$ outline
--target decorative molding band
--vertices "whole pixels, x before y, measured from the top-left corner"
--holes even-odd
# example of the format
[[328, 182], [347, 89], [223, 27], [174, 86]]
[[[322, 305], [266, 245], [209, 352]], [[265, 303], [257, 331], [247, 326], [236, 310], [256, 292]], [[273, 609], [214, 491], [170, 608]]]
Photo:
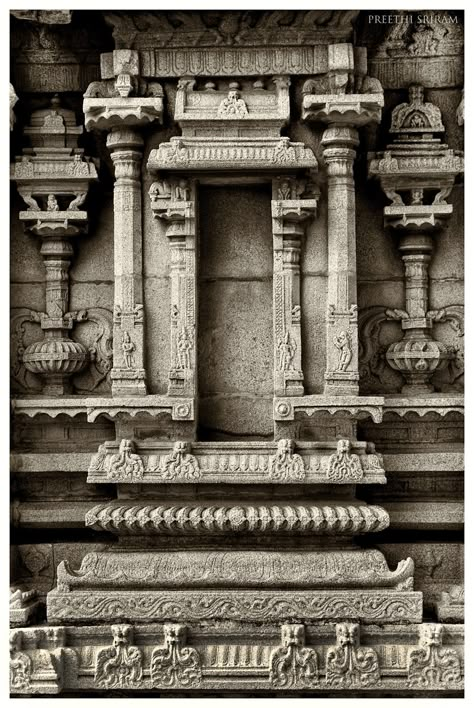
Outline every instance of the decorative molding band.
[[382, 456], [375, 453], [367, 443], [343, 441], [336, 443], [296, 443], [288, 439], [282, 439], [277, 443], [199, 443], [179, 441], [173, 443], [140, 443], [139, 447], [130, 441], [115, 442], [104, 442], [90, 461], [88, 472], [88, 482], [96, 484], [118, 481], [122, 483], [136, 483], [136, 475], [129, 474], [127, 465], [118, 466], [118, 456], [123, 445], [128, 444], [134, 445], [134, 459], [139, 456], [140, 479], [148, 483], [166, 483], [172, 481], [183, 483], [193, 483], [197, 480], [206, 483], [272, 483], [287, 484], [302, 483], [309, 484], [330, 482], [337, 484], [370, 483], [386, 483]]
[[182, 534], [188, 535], [238, 533], [263, 533], [351, 535], [381, 531], [389, 526], [390, 521], [387, 513], [383, 508], [376, 506], [335, 506], [296, 506], [292, 505], [254, 506], [241, 505], [224, 507], [214, 506], [168, 506], [140, 503], [113, 502], [96, 505], [87, 512], [85, 520], [86, 526], [120, 535], [125, 534], [143, 535], [150, 534], [163, 534], [167, 535]]
[[86, 414], [88, 422], [93, 423], [102, 415], [112, 420], [120, 416], [127, 416], [131, 418], [144, 415], [155, 417], [162, 415], [170, 415], [172, 420], [183, 421], [192, 421], [194, 417], [194, 399], [153, 395], [138, 397], [103, 397], [85, 398], [81, 397], [44, 399], [40, 397], [34, 398], [17, 398], [12, 400], [12, 407], [15, 414], [23, 414], [32, 418], [38, 415], [46, 415], [52, 418], [62, 415], [73, 417]]
[[292, 143], [287, 137], [263, 138], [254, 139], [248, 138], [216, 138], [210, 137], [194, 138], [172, 137], [169, 143], [161, 143], [159, 148], [151, 150], [146, 168], [152, 173], [168, 170], [181, 171], [209, 169], [214, 170], [269, 170], [276, 171], [298, 169], [317, 169], [317, 161], [311, 149], [300, 143]]
[[[289, 625], [280, 621], [265, 623], [256, 634], [254, 625], [236, 624], [229, 639], [228, 630], [200, 623], [199, 618], [192, 628], [184, 624], [137, 624], [69, 626], [21, 629], [11, 634], [11, 690], [13, 695], [58, 693], [62, 691], [80, 691], [85, 694], [98, 689], [98, 680], [113, 684], [109, 689], [121, 691], [120, 680], [128, 690], [151, 690], [155, 687], [183, 690], [197, 688], [207, 690], [246, 689], [250, 677], [254, 691], [286, 691], [292, 687], [311, 695], [320, 692], [336, 697], [339, 690], [357, 689], [388, 696], [395, 691], [419, 692], [421, 675], [422, 690], [459, 694], [463, 687], [463, 625], [390, 624], [381, 626], [372, 624], [356, 627], [346, 620], [337, 625], [332, 622], [305, 626], [290, 618]], [[378, 669], [379, 680], [373, 680], [378, 671], [368, 671], [375, 665]], [[437, 634], [443, 645], [432, 643]]]
[[376, 423], [382, 422], [384, 401], [382, 396], [366, 397], [362, 396], [340, 395], [329, 396], [321, 395], [307, 395], [299, 397], [278, 397], [274, 399], [274, 421], [295, 421], [295, 414], [304, 413], [309, 416], [319, 413], [327, 413], [332, 415], [344, 412], [359, 419], [370, 417]]
[[67, 560], [60, 563], [57, 572], [58, 588], [63, 592], [79, 589], [93, 588], [112, 589], [119, 584], [121, 588], [155, 588], [189, 586], [210, 587], [214, 586], [227, 587], [278, 586], [299, 587], [303, 586], [332, 587], [388, 587], [399, 590], [412, 590], [414, 565], [410, 558], [399, 562], [397, 569], [391, 572], [381, 551], [355, 549], [348, 551], [250, 551], [123, 551], [116, 554], [112, 551], [88, 553], [83, 559], [79, 570], [72, 570]]
[[352, 620], [370, 624], [374, 622], [397, 624], [401, 622], [422, 622], [422, 593], [401, 591], [369, 591], [365, 592], [309, 590], [303, 592], [278, 590], [176, 590], [171, 591], [137, 591], [133, 593], [121, 590], [64, 592], [54, 590], [47, 594], [48, 622], [64, 621], [105, 621], [120, 617], [132, 622], [149, 621], [199, 621], [207, 619], [272, 622], [298, 619], [302, 621], [316, 620], [335, 621]]

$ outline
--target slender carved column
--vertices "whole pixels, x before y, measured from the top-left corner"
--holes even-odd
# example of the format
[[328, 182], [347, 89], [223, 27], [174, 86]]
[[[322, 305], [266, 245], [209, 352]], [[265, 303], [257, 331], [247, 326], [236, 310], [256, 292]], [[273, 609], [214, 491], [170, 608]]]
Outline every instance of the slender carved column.
[[138, 132], [129, 128], [116, 127], [107, 136], [107, 143], [115, 169], [114, 204], [114, 272], [115, 282], [114, 307], [113, 368], [111, 374], [113, 395], [146, 395], [144, 360], [142, 261], [141, 234], [141, 185], [140, 178], [143, 142]]
[[357, 303], [355, 201], [353, 164], [359, 142], [357, 128], [380, 120], [383, 103], [383, 91], [379, 81], [367, 76], [366, 56], [363, 50], [348, 44], [328, 46], [328, 72], [324, 77], [308, 80], [303, 87], [303, 119], [328, 124], [321, 141], [328, 174], [328, 300], [327, 323], [327, 360], [325, 378], [325, 395], [358, 395], [358, 326]]
[[137, 51], [124, 49], [114, 51], [102, 64], [102, 74], [107, 80], [90, 84], [84, 96], [84, 109], [87, 130], [95, 129], [108, 131], [107, 144], [114, 164], [116, 181], [114, 187], [114, 273], [115, 281], [114, 304], [114, 332], [112, 382], [112, 395], [117, 396], [146, 395], [144, 359], [144, 319], [142, 273], [141, 171], [143, 141], [139, 133], [139, 128], [155, 120], [161, 121], [163, 106], [161, 86], [154, 82], [147, 83], [140, 77], [140, 59]]
[[274, 271], [273, 284], [274, 374], [274, 390], [276, 396], [300, 396], [304, 394], [302, 362], [300, 283], [300, 267], [301, 243], [304, 232], [304, 222], [316, 212], [317, 203], [316, 199], [300, 199], [305, 185], [292, 178], [280, 177], [273, 180], [272, 218], [273, 222]]
[[322, 143], [324, 147], [323, 155], [328, 168], [328, 302], [327, 325], [327, 361], [325, 377], [325, 394], [358, 394], [358, 373], [357, 284], [356, 261], [355, 198], [353, 172], [353, 162], [356, 154], [355, 149], [359, 143], [357, 130], [351, 126], [331, 125], [323, 134]]
[[171, 253], [170, 266], [171, 292], [171, 361], [169, 373], [168, 395], [175, 396], [191, 397], [195, 395], [197, 386], [196, 375], [196, 341], [197, 337], [196, 316], [197, 287], [196, 278], [197, 267], [196, 258], [196, 186], [193, 180], [180, 179], [176, 181], [165, 180], [153, 183], [150, 189], [151, 207], [155, 217], [162, 219], [168, 224], [166, 232], [170, 242]]

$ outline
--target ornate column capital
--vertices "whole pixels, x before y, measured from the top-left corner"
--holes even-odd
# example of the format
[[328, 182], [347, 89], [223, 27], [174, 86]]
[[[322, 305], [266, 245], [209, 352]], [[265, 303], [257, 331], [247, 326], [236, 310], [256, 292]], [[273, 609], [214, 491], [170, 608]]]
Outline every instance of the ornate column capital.
[[148, 124], [156, 120], [161, 123], [163, 110], [163, 91], [161, 85], [157, 82], [149, 82], [140, 77], [140, 53], [134, 50], [122, 49], [112, 51], [112, 62], [102, 61], [101, 66], [103, 80], [94, 82], [89, 85], [84, 95], [83, 109], [85, 116], [85, 122], [86, 130], [104, 130], [109, 131], [117, 127], [125, 126], [137, 128]]

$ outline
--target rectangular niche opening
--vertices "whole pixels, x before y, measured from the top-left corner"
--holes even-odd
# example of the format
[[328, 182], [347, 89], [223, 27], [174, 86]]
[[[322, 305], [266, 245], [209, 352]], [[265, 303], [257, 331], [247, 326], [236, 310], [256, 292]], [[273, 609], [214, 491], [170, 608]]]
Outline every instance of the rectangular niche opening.
[[273, 418], [272, 414], [273, 380], [272, 280], [273, 274], [273, 256], [270, 184], [246, 186], [199, 186], [199, 220], [200, 242], [199, 271], [198, 375], [199, 387], [199, 440], [273, 439]]

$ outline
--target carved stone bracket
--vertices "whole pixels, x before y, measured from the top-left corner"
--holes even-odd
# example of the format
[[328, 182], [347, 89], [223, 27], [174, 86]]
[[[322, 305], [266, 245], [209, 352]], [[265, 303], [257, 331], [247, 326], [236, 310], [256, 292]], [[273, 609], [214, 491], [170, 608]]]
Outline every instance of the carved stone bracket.
[[299, 396], [304, 394], [302, 363], [300, 277], [300, 256], [305, 222], [316, 215], [317, 200], [300, 198], [306, 186], [292, 177], [280, 177], [273, 180], [273, 193], [272, 208], [274, 263], [273, 286], [274, 362], [274, 391], [277, 396]]
[[298, 442], [297, 447], [292, 439], [282, 439], [275, 443], [192, 443], [184, 441], [136, 444], [132, 441], [126, 440], [103, 443], [92, 457], [88, 469], [88, 482], [95, 484], [108, 483], [112, 480], [131, 484], [141, 481], [154, 484], [176, 481], [182, 483], [192, 483], [198, 480], [203, 483], [233, 483], [238, 482], [253, 483], [275, 482], [286, 484], [302, 483], [325, 484], [329, 481], [337, 484], [370, 483], [385, 483], [385, 477], [382, 456], [373, 452], [372, 446], [366, 443], [341, 440], [337, 443], [320, 443]]
[[328, 650], [326, 658], [326, 681], [330, 686], [342, 688], [361, 688], [380, 684], [379, 659], [374, 649], [360, 646], [360, 628], [358, 624], [346, 623], [336, 624], [336, 645]]
[[154, 216], [166, 222], [167, 226], [166, 233], [169, 239], [171, 252], [170, 274], [171, 284], [171, 307], [170, 311], [171, 331], [171, 363], [169, 373], [168, 396], [195, 397], [197, 389], [196, 371], [197, 365], [196, 353], [197, 349], [197, 319], [196, 315], [197, 287], [196, 275], [197, 271], [196, 250], [197, 231], [196, 226], [196, 184], [194, 180], [164, 180], [151, 184], [150, 192], [151, 206]]
[[84, 96], [85, 125], [87, 130], [104, 130], [108, 132], [107, 143], [115, 169], [114, 202], [114, 323], [112, 385], [112, 396], [127, 396], [146, 395], [144, 359], [144, 318], [142, 277], [141, 168], [143, 141], [138, 132], [140, 127], [156, 120], [161, 122], [163, 109], [163, 91], [159, 84], [145, 82], [140, 75], [140, 61], [138, 52], [131, 50], [115, 50], [113, 54], [114, 79], [91, 83]]
[[329, 70], [324, 77], [306, 80], [303, 89], [303, 119], [328, 124], [321, 141], [328, 174], [328, 266], [327, 361], [325, 377], [325, 395], [359, 395], [356, 266], [355, 199], [353, 168], [355, 149], [359, 143], [357, 128], [372, 123], [380, 122], [383, 103], [383, 91], [379, 81], [368, 78], [365, 51], [347, 44], [329, 46]]
[[462, 682], [461, 666], [459, 657], [455, 649], [442, 647], [444, 627], [439, 624], [423, 624], [420, 628], [419, 648], [410, 649], [408, 656], [408, 686], [426, 689], [444, 689], [455, 688]]
[[269, 680], [272, 687], [287, 689], [311, 688], [318, 684], [319, 679], [318, 672], [318, 655], [315, 649], [305, 646], [305, 625], [282, 625], [281, 632], [281, 646], [273, 650], [270, 659], [270, 669]]

